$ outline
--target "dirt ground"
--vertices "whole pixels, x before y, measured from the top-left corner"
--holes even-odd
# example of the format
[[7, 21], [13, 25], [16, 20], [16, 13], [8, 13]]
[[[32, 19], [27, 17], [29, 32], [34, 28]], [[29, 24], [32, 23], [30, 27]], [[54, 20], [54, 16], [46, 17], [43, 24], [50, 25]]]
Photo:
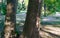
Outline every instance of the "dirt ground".
[[40, 36], [43, 38], [60, 38], [60, 28], [59, 27], [55, 27], [51, 25], [45, 25], [47, 26], [42, 26], [42, 27], [40, 31]]

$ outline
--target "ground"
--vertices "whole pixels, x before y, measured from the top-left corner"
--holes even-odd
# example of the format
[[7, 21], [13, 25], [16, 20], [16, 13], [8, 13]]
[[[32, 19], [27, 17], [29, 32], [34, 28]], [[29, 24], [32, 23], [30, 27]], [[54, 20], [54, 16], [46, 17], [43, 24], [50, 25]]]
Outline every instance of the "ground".
[[40, 34], [42, 38], [60, 38], [60, 29], [59, 31], [60, 28], [56, 27], [54, 27], [49, 25], [47, 26], [43, 26], [41, 30], [40, 29]]

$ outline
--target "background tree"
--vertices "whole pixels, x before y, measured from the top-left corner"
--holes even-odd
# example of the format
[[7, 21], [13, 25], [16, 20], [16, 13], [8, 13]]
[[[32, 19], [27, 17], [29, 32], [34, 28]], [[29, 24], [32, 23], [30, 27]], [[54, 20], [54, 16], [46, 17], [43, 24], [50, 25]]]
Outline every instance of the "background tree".
[[16, 38], [15, 30], [16, 20], [16, 10], [17, 4], [17, 0], [7, 0], [7, 4], [6, 11], [7, 9], [6, 13], [5, 22], [4, 31], [4, 35], [2, 36], [5, 36], [1, 38]]
[[26, 19], [24, 26], [23, 32], [24, 36], [24, 38], [26, 37], [27, 38], [40, 38], [39, 34], [40, 28], [41, 27], [40, 24], [40, 17], [42, 5], [42, 0], [37, 0], [39, 1], [35, 0], [29, 0], [28, 9]]

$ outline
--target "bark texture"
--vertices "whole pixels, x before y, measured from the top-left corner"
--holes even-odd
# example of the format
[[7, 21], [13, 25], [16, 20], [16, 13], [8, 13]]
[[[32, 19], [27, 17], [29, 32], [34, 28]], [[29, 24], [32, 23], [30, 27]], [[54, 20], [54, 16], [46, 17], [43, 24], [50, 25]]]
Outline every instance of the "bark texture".
[[40, 17], [42, 5], [42, 0], [29, 0], [28, 8], [27, 13], [26, 20], [24, 26], [23, 32], [24, 36], [23, 38], [40, 38], [39, 34], [40, 28]]
[[6, 10], [5, 22], [4, 30], [4, 34], [2, 38], [16, 38], [15, 30], [16, 22], [16, 10], [17, 4], [17, 0], [7, 0], [7, 4], [6, 8], [7, 12]]

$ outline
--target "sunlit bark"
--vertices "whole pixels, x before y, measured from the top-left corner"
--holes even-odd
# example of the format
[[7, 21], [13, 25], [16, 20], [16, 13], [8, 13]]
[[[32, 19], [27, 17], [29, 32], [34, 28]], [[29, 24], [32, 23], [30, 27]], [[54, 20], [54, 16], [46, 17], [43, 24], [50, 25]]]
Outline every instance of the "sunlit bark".
[[6, 11], [7, 9], [6, 13], [5, 20], [4, 33], [4, 37], [2, 38], [16, 38], [15, 30], [16, 20], [16, 7], [17, 5], [16, 4], [17, 0], [7, 0], [7, 4]]

